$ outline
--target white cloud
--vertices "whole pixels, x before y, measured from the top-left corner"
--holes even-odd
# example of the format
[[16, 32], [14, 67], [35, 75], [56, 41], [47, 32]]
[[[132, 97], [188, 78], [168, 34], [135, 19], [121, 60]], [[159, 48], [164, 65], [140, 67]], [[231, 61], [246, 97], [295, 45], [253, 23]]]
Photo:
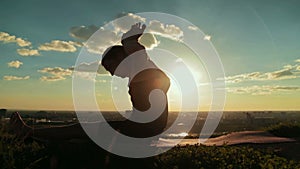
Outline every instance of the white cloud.
[[150, 21], [148, 26], [147, 28], [150, 33], [157, 34], [163, 37], [164, 37], [179, 41], [183, 38], [183, 31], [178, 27], [174, 25], [170, 25], [161, 23], [162, 22], [155, 20], [151, 20], [153, 21]]
[[3, 79], [8, 81], [15, 80], [26, 80], [30, 78], [30, 76], [26, 76], [22, 77], [18, 76], [12, 76], [8, 75], [10, 76], [4, 76]]
[[65, 78], [61, 76], [43, 76], [39, 79], [42, 81], [54, 82], [55, 81], [65, 80]]
[[47, 67], [45, 68], [44, 68], [40, 70], [38, 70], [38, 72], [52, 74], [50, 75], [59, 76], [71, 76], [72, 74], [72, 70], [68, 69], [66, 69], [59, 67], [50, 68], [52, 67]]
[[190, 25], [192, 26], [188, 26], [188, 29], [195, 31], [198, 30], [198, 27], [194, 26]]
[[76, 46], [77, 47], [81, 46], [81, 44], [77, 42], [69, 41], [54, 40], [49, 43], [47, 43], [40, 45], [38, 49], [41, 50], [46, 51], [50, 51], [67, 52], [74, 52], [77, 50]]
[[12, 61], [8, 63], [9, 68], [10, 67], [19, 68], [23, 63], [17, 60], [16, 61]]
[[89, 25], [91, 26], [77, 26], [70, 28], [70, 34], [72, 37], [80, 39], [85, 41], [89, 39], [92, 34], [96, 32], [99, 28], [98, 27], [94, 25]]
[[300, 63], [300, 59], [298, 59], [296, 60], [294, 61]]
[[279, 80], [290, 79], [299, 78], [300, 76], [298, 75], [300, 72], [299, 67], [296, 63], [296, 65], [286, 65], [281, 69], [276, 71], [270, 72], [264, 72], [266, 73], [259, 72], [255, 72], [242, 74], [231, 76], [227, 76], [225, 79], [227, 83], [237, 83], [247, 81], [251, 81], [255, 80], [258, 81], [275, 80]]
[[67, 78], [65, 77], [71, 76], [73, 71], [70, 69], [66, 69], [59, 67], [50, 68], [52, 67], [48, 67], [44, 68], [40, 70], [37, 71], [41, 73], [46, 73], [52, 75], [50, 76], [43, 76], [39, 79], [42, 81], [57, 81], [64, 80]]
[[102, 27], [95, 33], [95, 35], [88, 40], [90, 41], [85, 42], [84, 45], [88, 50], [90, 52], [98, 54], [102, 54], [107, 48], [113, 45], [120, 43], [120, 38], [115, 31], [107, 30]]
[[289, 65], [291, 64], [283, 66], [284, 69], [292, 69], [296, 67], [298, 65]]
[[[100, 28], [94, 25], [86, 26], [78, 26], [70, 28], [70, 35], [73, 37], [80, 39], [84, 41], [83, 44], [87, 49], [89, 52], [97, 54], [101, 54], [108, 48], [114, 45], [120, 44], [121, 40], [121, 36], [120, 32], [123, 32], [128, 31], [132, 24], [134, 24], [138, 22], [144, 22], [146, 18], [143, 18], [137, 15], [135, 15], [131, 13], [122, 14], [123, 17], [115, 20], [111, 23], [105, 25], [105, 29], [104, 27], [100, 27]], [[94, 34], [93, 38], [90, 36]]]
[[[111, 46], [115, 45], [120, 44], [121, 36], [114, 30], [108, 30], [102, 27], [101, 28], [97, 30], [97, 31], [92, 38], [89, 39], [89, 41], [83, 43], [86, 48], [87, 48], [89, 52], [100, 54], [102, 54], [105, 50]], [[158, 46], [159, 42], [154, 35], [149, 33], [144, 33], [138, 41], [148, 49], [152, 49], [157, 46]], [[84, 37], [83, 35], [82, 40]]]
[[15, 42], [16, 36], [9, 35], [8, 33], [4, 32], [0, 32], [0, 41], [4, 41], [2, 42], [7, 43]]
[[31, 46], [31, 42], [25, 40], [20, 38], [16, 38], [16, 43], [21, 47]]
[[288, 79], [297, 78], [292, 71], [292, 68], [284, 68], [284, 69], [272, 72], [267, 73], [265, 74], [269, 77], [266, 77], [271, 80], [277, 80]]
[[38, 50], [35, 50], [23, 48], [21, 49], [17, 49], [18, 54], [22, 56], [36, 56], [40, 55]]
[[255, 85], [253, 86], [235, 87], [227, 88], [227, 90], [229, 93], [242, 94], [260, 95], [269, 95], [275, 92], [285, 92], [296, 91], [300, 91], [300, 87], [298, 86], [268, 86], [270, 85], [259, 86]]
[[126, 13], [128, 14], [123, 14], [123, 16], [119, 18], [114, 20], [113, 23], [114, 26], [116, 31], [119, 32], [123, 32], [123, 33], [128, 31], [131, 27], [134, 24], [139, 22], [144, 23], [146, 20], [146, 18], [144, 18], [138, 15], [136, 15], [132, 13]]
[[[120, 18], [118, 18], [111, 23], [109, 23], [103, 27], [98, 28], [98, 27], [94, 25], [86, 26], [82, 26], [72, 27], [70, 30], [70, 35], [73, 37], [86, 41], [87, 42], [82, 42], [87, 49], [90, 52], [98, 54], [102, 54], [108, 47], [115, 45], [119, 45], [121, 41], [121, 37], [123, 33], [128, 31], [132, 25], [139, 22], [144, 23], [146, 22], [146, 18], [130, 13], [125, 13], [127, 14], [122, 14]], [[154, 35], [158, 35], [164, 37], [178, 41], [183, 38], [183, 34], [182, 30], [178, 27], [174, 25], [170, 25], [161, 23], [160, 21], [153, 20], [149, 22], [149, 23], [144, 34], [139, 40], [140, 43], [144, 45], [147, 49], [151, 49], [158, 46], [159, 42]], [[92, 33], [94, 35], [91, 37]]]
[[211, 36], [209, 35], [205, 35], [203, 39], [206, 40], [210, 41], [211, 40]]
[[231, 83], [237, 83], [248, 80], [259, 80], [261, 79], [263, 75], [259, 72], [251, 72], [253, 73], [238, 74], [240, 75], [229, 76], [225, 78], [226, 82]]
[[5, 43], [16, 43], [21, 47], [31, 46], [31, 42], [25, 40], [21, 38], [17, 38], [16, 36], [8, 34], [9, 33], [4, 32], [0, 32], [0, 41], [4, 42]]
[[87, 80], [93, 81], [96, 82], [96, 78], [95, 80], [96, 76], [95, 73], [89, 72], [81, 72], [75, 71], [74, 74], [74, 76]]
[[158, 41], [157, 40], [155, 36], [153, 34], [149, 33], [145, 33], [140, 37], [139, 42], [140, 43], [146, 48], [149, 49], [154, 49], [152, 48], [157, 47], [160, 42]]

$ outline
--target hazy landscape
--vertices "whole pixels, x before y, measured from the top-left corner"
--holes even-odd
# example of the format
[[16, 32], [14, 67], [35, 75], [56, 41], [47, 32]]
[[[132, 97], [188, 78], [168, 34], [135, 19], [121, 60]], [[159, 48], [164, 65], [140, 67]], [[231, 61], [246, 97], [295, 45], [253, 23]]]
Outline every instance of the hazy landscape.
[[[52, 142], [47, 143], [29, 139], [24, 142], [19, 140], [12, 135], [7, 133], [9, 117], [12, 112], [19, 111], [26, 123], [35, 128], [58, 126], [76, 123], [77, 120], [75, 112], [69, 111], [33, 111], [7, 110], [1, 109], [1, 127], [0, 160], [5, 168], [110, 168], [139, 168], [143, 165], [143, 168], [241, 168], [298, 168], [300, 165], [300, 155], [299, 157], [300, 145], [299, 141], [300, 135], [300, 112], [296, 111], [256, 111], [246, 112], [244, 111], [224, 112], [220, 123], [212, 137], [217, 137], [228, 134], [232, 132], [245, 131], [256, 131], [256, 130], [273, 132], [274, 135], [296, 139], [295, 142], [256, 144], [251, 143], [226, 146], [226, 143], [222, 146], [186, 145], [176, 146], [167, 152], [157, 156], [141, 159], [134, 159], [116, 156], [103, 150], [89, 140]], [[191, 131], [185, 131], [184, 124], [179, 124], [173, 134], [164, 136], [164, 138], [171, 139], [183, 138], [188, 139], [197, 139], [207, 116], [207, 112], [199, 112], [195, 123]], [[123, 118], [121, 115], [115, 112], [103, 112], [104, 117], [108, 120], [119, 120]], [[177, 116], [178, 112], [171, 112], [169, 116], [169, 123], [169, 127]], [[187, 112], [186, 115], [196, 112]]]
[[[259, 130], [263, 130], [273, 125], [277, 125], [281, 123], [290, 124], [296, 124], [300, 122], [300, 111], [224, 111], [219, 124], [215, 132], [217, 135], [236, 131]], [[35, 127], [51, 126], [58, 125], [63, 125], [70, 124], [78, 122], [77, 117], [75, 111], [49, 111], [15, 110], [7, 110], [5, 114], [6, 115], [2, 115], [4, 121], [10, 117], [11, 113], [16, 111], [20, 113], [26, 123]], [[200, 133], [207, 116], [208, 112], [182, 112], [186, 115], [197, 113], [197, 118], [191, 130], [186, 132], [185, 128], [185, 124], [177, 124], [176, 130], [174, 130], [174, 134], [178, 133], [187, 132], [191, 136], [196, 136]], [[101, 112], [107, 121], [115, 121], [122, 120], [125, 118], [120, 114], [124, 114], [124, 112], [119, 113], [115, 112]], [[172, 125], [175, 119], [177, 118], [178, 112], [170, 112], [168, 119], [168, 126]]]

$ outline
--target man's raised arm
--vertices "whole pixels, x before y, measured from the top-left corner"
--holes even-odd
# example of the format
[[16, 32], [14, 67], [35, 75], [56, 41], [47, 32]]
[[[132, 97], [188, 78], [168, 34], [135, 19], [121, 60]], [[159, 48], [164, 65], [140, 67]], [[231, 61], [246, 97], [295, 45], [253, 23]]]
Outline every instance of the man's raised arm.
[[137, 24], [132, 25], [130, 30], [123, 34], [121, 42], [128, 56], [132, 54], [137, 51], [141, 50], [145, 50], [145, 47], [138, 42], [139, 37], [142, 35], [146, 27], [146, 25], [145, 24], [141, 25], [141, 23], [135, 23]]

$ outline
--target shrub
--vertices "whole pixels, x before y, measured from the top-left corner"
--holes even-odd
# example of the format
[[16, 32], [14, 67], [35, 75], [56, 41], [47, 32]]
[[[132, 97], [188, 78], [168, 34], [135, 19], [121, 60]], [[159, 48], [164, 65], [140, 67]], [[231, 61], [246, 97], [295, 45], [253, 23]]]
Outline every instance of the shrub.
[[268, 131], [273, 134], [277, 136], [283, 137], [296, 138], [300, 138], [300, 123], [281, 123], [279, 124], [270, 126], [267, 130]]
[[17, 169], [22, 168], [27, 169], [40, 168], [39, 163], [41, 161], [47, 157], [44, 150], [45, 148], [44, 146], [39, 144], [35, 142], [30, 142], [26, 143], [17, 139], [16, 137], [7, 133], [6, 133], [2, 131], [4, 130], [0, 131], [0, 160], [1, 168], [6, 169]]
[[271, 153], [264, 152], [256, 150], [252, 148], [245, 146], [241, 147], [227, 146], [218, 147], [214, 146], [194, 145], [188, 145], [184, 147], [178, 146], [165, 153], [160, 155], [156, 157], [155, 163], [155, 167], [161, 169], [192, 169], [196, 168], [211, 169], [243, 169], [247, 168], [256, 169], [267, 169], [272, 168], [281, 169], [300, 168], [300, 164], [293, 161], [289, 161], [285, 158], [279, 157]]

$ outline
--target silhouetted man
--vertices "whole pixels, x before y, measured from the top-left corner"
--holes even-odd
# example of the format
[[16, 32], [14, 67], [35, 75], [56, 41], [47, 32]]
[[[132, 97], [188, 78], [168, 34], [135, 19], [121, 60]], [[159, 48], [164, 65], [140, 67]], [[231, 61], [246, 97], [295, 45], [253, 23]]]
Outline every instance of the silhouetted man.
[[[168, 115], [168, 103], [166, 95], [170, 85], [170, 81], [166, 74], [162, 71], [151, 61], [146, 52], [145, 47], [140, 44], [138, 40], [145, 30], [146, 26], [139, 23], [133, 25], [129, 31], [123, 34], [121, 42], [123, 46], [113, 46], [107, 49], [104, 53], [101, 63], [107, 71], [108, 71], [113, 75], [118, 76], [123, 78], [128, 77], [129, 79], [129, 95], [130, 95], [133, 108], [132, 117], [147, 116], [144, 112], [151, 113], [152, 111], [146, 112], [150, 109], [154, 111], [153, 107], [158, 105], [150, 105], [149, 96], [153, 90], [158, 89], [162, 94], [154, 96], [154, 99], [163, 100], [161, 103], [163, 108], [160, 112], [152, 112], [153, 113], [157, 113], [159, 116], [152, 121], [148, 122], [139, 122], [128, 119], [123, 121], [115, 121], [107, 122], [116, 130], [117, 130], [123, 134], [133, 137], [147, 137], [154, 136], [161, 133], [164, 129], [166, 127]], [[13, 128], [20, 137], [32, 137], [50, 140], [55, 138], [55, 140], [87, 137], [79, 123], [60, 127], [56, 127], [37, 129], [33, 129], [25, 124], [18, 113], [14, 113], [11, 117], [11, 124]]]

